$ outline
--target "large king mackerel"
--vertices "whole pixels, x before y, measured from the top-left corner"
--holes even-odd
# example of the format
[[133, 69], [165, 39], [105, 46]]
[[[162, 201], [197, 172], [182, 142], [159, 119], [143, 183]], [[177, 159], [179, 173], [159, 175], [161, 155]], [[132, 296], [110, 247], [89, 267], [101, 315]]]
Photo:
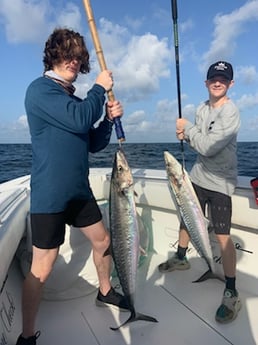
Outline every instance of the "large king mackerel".
[[202, 281], [211, 278], [218, 278], [214, 273], [214, 267], [213, 256], [210, 243], [208, 231], [208, 221], [205, 217], [187, 172], [172, 154], [166, 151], [165, 150], [164, 155], [169, 187], [172, 196], [183, 220], [186, 226], [192, 242], [198, 253], [207, 263], [209, 270], [201, 277], [196, 281]]
[[136, 280], [139, 252], [139, 233], [135, 200], [134, 192], [133, 177], [125, 156], [121, 149], [116, 152], [113, 164], [112, 175], [110, 185], [110, 224], [111, 246], [113, 258], [118, 277], [124, 294], [126, 298], [131, 314], [128, 320], [119, 327], [110, 329], [116, 330], [127, 323], [138, 320], [157, 322], [155, 318], [135, 312], [134, 299], [136, 284]]

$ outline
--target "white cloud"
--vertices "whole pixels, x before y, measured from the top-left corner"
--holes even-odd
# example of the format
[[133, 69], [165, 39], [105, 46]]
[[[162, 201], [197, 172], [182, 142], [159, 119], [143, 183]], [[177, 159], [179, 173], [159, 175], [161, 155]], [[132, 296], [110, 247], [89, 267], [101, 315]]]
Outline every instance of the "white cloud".
[[146, 34], [142, 36], [133, 36], [128, 43], [124, 55], [118, 63], [116, 69], [116, 73], [118, 77], [116, 84], [121, 93], [123, 93], [128, 101], [132, 102], [133, 101], [141, 100], [147, 97], [151, 94], [159, 89], [159, 82], [161, 78], [168, 78], [170, 74], [168, 64], [170, 57], [170, 55], [166, 39], [160, 40], [154, 35], [150, 34]]
[[133, 112], [131, 115], [127, 116], [126, 121], [125, 119], [125, 124], [130, 125], [135, 125], [135, 124], [137, 125], [143, 121], [145, 117], [145, 113], [144, 110], [140, 110]]
[[165, 123], [169, 123], [173, 121], [174, 122], [178, 115], [177, 101], [175, 100], [162, 99], [157, 103], [156, 114], [158, 121]]
[[[167, 99], [164, 99], [157, 102], [155, 109], [153, 110], [153, 114], [146, 114], [145, 110], [140, 110], [136, 111], [131, 114], [124, 120], [122, 119], [124, 125], [125, 133], [130, 133], [130, 140], [138, 142], [163, 142], [176, 141], [175, 128], [176, 120], [178, 116], [177, 104], [176, 100], [171, 101]], [[195, 113], [195, 109], [194, 105], [190, 104], [182, 109], [183, 115], [189, 119], [189, 120], [193, 120]]]
[[[115, 25], [103, 18], [100, 21], [100, 27], [99, 34], [106, 63], [108, 69], [112, 70], [114, 78], [114, 90], [118, 99], [123, 98], [123, 102], [136, 102], [140, 100], [144, 100], [160, 88], [160, 80], [163, 78], [169, 78], [170, 74], [171, 53], [168, 46], [167, 39], [160, 39], [155, 35], [148, 33], [141, 36], [134, 36], [125, 28], [119, 25]], [[99, 72], [100, 68], [96, 62], [96, 56], [94, 50], [91, 54], [91, 62], [92, 72], [88, 75], [79, 77], [77, 83], [78, 93], [82, 88], [80, 84], [88, 85], [92, 85], [96, 76]]]
[[151, 132], [155, 134], [153, 126], [153, 122], [147, 120], [147, 116], [144, 110], [137, 110], [130, 114], [124, 119], [125, 118], [122, 118], [122, 122], [125, 133], [125, 135], [130, 132], [130, 141], [133, 142], [146, 142], [148, 135], [149, 137]]
[[79, 8], [75, 4], [71, 3], [68, 2], [58, 15], [57, 22], [57, 26], [72, 28], [74, 30], [81, 32], [81, 14]]
[[10, 43], [36, 42], [44, 40], [48, 34], [52, 31], [55, 26], [65, 26], [76, 30], [80, 30], [81, 15], [78, 6], [68, 2], [65, 7], [60, 9], [56, 8], [55, 11], [48, 0], [0, 0], [0, 18], [5, 28], [7, 39]]
[[4, 24], [7, 38], [9, 42], [13, 43], [30, 42], [34, 42], [41, 36], [44, 31], [45, 27], [46, 16], [48, 9], [48, 5], [47, 1], [36, 1], [14, 0], [11, 1], [7, 0], [1, 0], [0, 14], [3, 19]]
[[23, 128], [28, 129], [28, 123], [27, 116], [25, 115], [23, 115], [19, 117], [16, 123], [17, 124], [17, 128]]
[[209, 49], [203, 56], [203, 62], [205, 66], [202, 66], [202, 69], [206, 69], [210, 63], [220, 59], [227, 59], [232, 56], [236, 48], [236, 40], [244, 30], [248, 30], [248, 23], [251, 21], [258, 21], [258, 1], [256, 0], [246, 2], [242, 7], [241, 7], [231, 13], [226, 15], [222, 14], [217, 15], [214, 20], [215, 27], [213, 35], [214, 37], [210, 45]]
[[157, 21], [159, 25], [166, 26], [170, 27], [172, 21], [171, 18], [171, 14], [170, 10], [168, 13], [167, 9], [164, 9], [156, 5], [154, 5], [153, 8], [153, 23], [157, 23]]
[[245, 110], [247, 108], [252, 108], [258, 105], [258, 92], [255, 94], [246, 94], [242, 96], [236, 101], [236, 105], [238, 106], [240, 110]]
[[4, 123], [2, 122], [0, 126], [1, 139], [1, 143], [9, 143], [7, 142], [14, 143], [29, 143], [30, 141], [30, 137], [27, 119], [27, 115], [21, 115], [17, 120], [10, 123]]
[[139, 28], [141, 28], [143, 24], [144, 20], [144, 18], [134, 18], [127, 16], [125, 18], [125, 22], [128, 27], [135, 31], [139, 30]]
[[[258, 115], [253, 117], [248, 121], [249, 132], [250, 131], [257, 132], [258, 128]], [[257, 140], [257, 134], [255, 140], [256, 142]]]
[[80, 98], [83, 99], [87, 96], [87, 92], [93, 84], [94, 82], [95, 81], [91, 79], [93, 78], [88, 77], [91, 75], [84, 76], [86, 75], [79, 75], [76, 82], [75, 81], [74, 85], [76, 88], [75, 95]]
[[195, 117], [196, 110], [196, 106], [193, 104], [187, 104], [183, 109], [183, 117], [185, 117], [191, 121], [193, 122]]
[[245, 84], [251, 84], [256, 81], [258, 80], [258, 74], [256, 70], [255, 66], [239, 66], [238, 68], [237, 66], [236, 73], [237, 77], [241, 78]]
[[183, 22], [180, 26], [180, 28], [182, 32], [183, 33], [193, 29], [194, 28], [194, 24], [192, 20], [190, 19], [186, 20], [188, 21]]

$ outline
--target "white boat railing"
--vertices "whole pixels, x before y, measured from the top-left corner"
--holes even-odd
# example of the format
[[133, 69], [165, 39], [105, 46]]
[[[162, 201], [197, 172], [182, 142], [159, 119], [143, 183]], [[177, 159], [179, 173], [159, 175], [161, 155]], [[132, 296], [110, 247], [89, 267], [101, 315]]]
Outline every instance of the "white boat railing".
[[[0, 225], [3, 223], [6, 216], [10, 210], [11, 209], [12, 209], [14, 204], [23, 199], [27, 196], [28, 192], [26, 187], [18, 188], [18, 190], [16, 186], [15, 190], [12, 191], [0, 192]], [[10, 193], [7, 197], [6, 196], [7, 193]]]

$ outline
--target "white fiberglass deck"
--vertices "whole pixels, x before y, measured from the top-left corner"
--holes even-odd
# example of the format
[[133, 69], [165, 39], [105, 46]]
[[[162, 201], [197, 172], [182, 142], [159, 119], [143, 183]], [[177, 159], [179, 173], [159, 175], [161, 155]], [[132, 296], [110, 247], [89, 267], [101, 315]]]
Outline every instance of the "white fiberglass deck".
[[[96, 288], [95, 269], [88, 254], [84, 255], [86, 248], [79, 237], [75, 240], [68, 237], [68, 243], [64, 244], [60, 253], [60, 260], [54, 268], [53, 280], [49, 279], [48, 296], [52, 301], [43, 299], [37, 321], [37, 327], [41, 332], [37, 345], [182, 345], [199, 345], [203, 344], [216, 345], [258, 345], [258, 279], [257, 264], [258, 260], [257, 243], [257, 207], [253, 200], [252, 190], [240, 186], [233, 198], [233, 219], [232, 238], [237, 249], [237, 286], [242, 302], [242, 307], [236, 320], [229, 324], [221, 325], [216, 322], [214, 317], [221, 300], [225, 284], [218, 280], [210, 280], [200, 283], [191, 283], [207, 270], [204, 260], [199, 257], [193, 247], [189, 248], [188, 253], [191, 269], [187, 271], [180, 271], [164, 274], [158, 272], [157, 265], [165, 260], [176, 250], [178, 234], [178, 217], [170, 197], [163, 172], [150, 172], [137, 170], [142, 177], [136, 178], [137, 205], [139, 213], [149, 232], [149, 253], [138, 270], [135, 306], [137, 311], [154, 317], [160, 322], [154, 323], [139, 321], [129, 324], [117, 331], [113, 331], [108, 328], [118, 326], [129, 317], [129, 312], [122, 313], [110, 308], [100, 308], [95, 306]], [[0, 271], [1, 282], [0, 303], [0, 345], [14, 345], [21, 330], [21, 289], [23, 278], [19, 261], [15, 256], [8, 271]], [[27, 199], [23, 202], [24, 193], [9, 204], [1, 211], [0, 227], [1, 255], [5, 252], [6, 262], [3, 266], [0, 261], [0, 270], [5, 270], [12, 255], [11, 250], [15, 251], [18, 232], [20, 239], [28, 224], [26, 218], [29, 203]], [[107, 205], [108, 187], [107, 170], [96, 170], [92, 172], [91, 182], [96, 196], [105, 209]], [[69, 290], [70, 278], [74, 282], [69, 295], [57, 292], [58, 300], [52, 297], [56, 294], [51, 294], [51, 288], [56, 282], [59, 288]], [[0, 187], [0, 200], [9, 200], [13, 191], [9, 192], [14, 186], [8, 184], [6, 188]], [[220, 255], [216, 251], [216, 244], [212, 243], [217, 270], [221, 271]], [[82, 278], [89, 273], [91, 286]], [[28, 189], [28, 178], [19, 184]], [[113, 286], [117, 285], [118, 281], [113, 281]], [[15, 236], [8, 236], [10, 231]], [[59, 298], [65, 295], [65, 299]]]
[[[129, 324], [117, 331], [112, 331], [108, 327], [118, 325], [129, 317], [129, 312], [119, 312], [111, 308], [100, 308], [95, 306], [95, 292], [84, 297], [65, 301], [43, 301], [41, 307], [37, 323], [41, 331], [41, 335], [36, 342], [40, 345], [67, 345], [71, 344], [82, 345], [122, 345], [126, 344], [145, 345], [155, 344], [169, 345], [173, 344], [180, 345], [195, 345], [208, 343], [212, 345], [240, 344], [253, 345], [258, 344], [258, 329], [255, 321], [258, 308], [258, 297], [242, 290], [240, 292], [243, 305], [238, 317], [233, 323], [225, 325], [220, 325], [215, 322], [214, 316], [223, 292], [224, 284], [218, 280], [210, 280], [200, 283], [192, 283], [199, 275], [199, 270], [193, 269], [200, 264], [200, 258], [191, 258], [192, 270], [181, 272], [177, 271], [162, 276], [155, 267], [166, 258], [159, 255], [153, 254], [139, 270], [135, 307], [137, 311], [156, 317], [159, 322], [155, 323], [140, 321]], [[19, 303], [20, 287], [22, 277], [17, 266], [13, 265], [6, 284], [4, 293], [8, 293], [9, 298], [12, 302], [14, 319], [18, 325], [20, 309]], [[14, 331], [13, 337], [17, 336]]]

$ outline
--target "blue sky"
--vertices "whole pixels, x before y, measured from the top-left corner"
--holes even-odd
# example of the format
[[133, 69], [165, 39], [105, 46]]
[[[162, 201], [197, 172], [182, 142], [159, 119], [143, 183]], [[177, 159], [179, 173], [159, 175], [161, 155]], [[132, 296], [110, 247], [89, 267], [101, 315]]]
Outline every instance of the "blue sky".
[[[115, 97], [123, 103], [124, 113], [122, 120], [127, 142], [175, 142], [175, 120], [178, 116], [176, 76], [174, 53], [173, 25], [170, 0], [144, 0], [116, 1], [92, 0], [91, 2], [107, 66], [113, 71]], [[196, 107], [207, 98], [207, 90], [204, 83], [208, 66], [218, 60], [227, 60], [233, 64], [235, 85], [229, 90], [229, 95], [239, 107], [241, 114], [241, 126], [238, 141], [257, 141], [258, 125], [258, 69], [257, 46], [258, 22], [258, 0], [209, 1], [205, 0], [178, 0], [178, 19], [182, 112], [183, 116], [193, 120]], [[30, 142], [29, 134], [24, 105], [25, 90], [31, 81], [41, 75], [43, 70], [42, 53], [46, 39], [56, 26], [63, 26], [74, 29], [84, 35], [89, 50], [92, 70], [89, 75], [79, 77], [76, 83], [77, 95], [84, 97], [91, 86], [100, 70], [97, 61], [88, 27], [83, 1], [45, 0], [0, 0], [0, 23], [1, 73], [2, 81], [0, 103], [0, 143], [17, 143]], [[112, 141], [117, 142], [114, 134]]]

